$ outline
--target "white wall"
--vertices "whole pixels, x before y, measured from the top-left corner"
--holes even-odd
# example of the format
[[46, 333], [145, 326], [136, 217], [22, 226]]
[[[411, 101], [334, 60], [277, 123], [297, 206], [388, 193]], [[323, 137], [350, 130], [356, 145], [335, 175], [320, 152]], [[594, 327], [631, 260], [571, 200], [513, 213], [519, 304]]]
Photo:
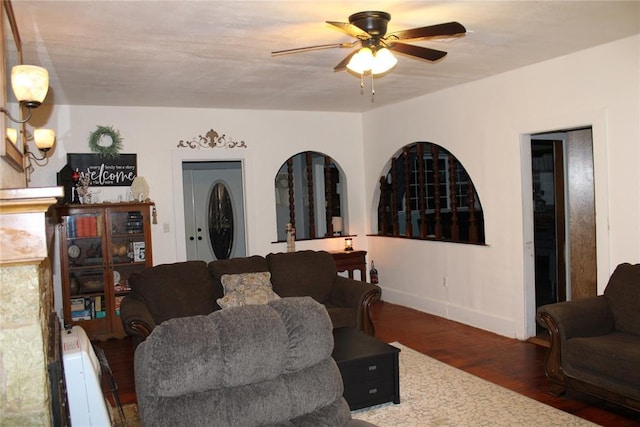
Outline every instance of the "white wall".
[[526, 339], [534, 326], [532, 292], [525, 284], [530, 282], [532, 240], [525, 238], [527, 212], [522, 208], [530, 194], [523, 194], [523, 177], [530, 169], [520, 150], [526, 134], [593, 125], [596, 198], [598, 292], [602, 292], [613, 269], [620, 262], [640, 263], [640, 35], [476, 82], [460, 86], [365, 114], [363, 118], [366, 196], [369, 207], [369, 233], [375, 230], [379, 177], [388, 170], [387, 160], [402, 146], [417, 141], [429, 141], [443, 146], [459, 158], [472, 178], [484, 209], [486, 246], [465, 245], [376, 237], [369, 237], [369, 255], [378, 268], [384, 299], [440, 315], [508, 336]]
[[[285, 251], [286, 244], [271, 244], [277, 239], [276, 230], [274, 179], [278, 169], [287, 158], [299, 152], [309, 150], [320, 151], [332, 157], [340, 165], [347, 176], [347, 191], [349, 195], [349, 216], [350, 232], [357, 234], [356, 245], [365, 240], [365, 213], [364, 194], [361, 122], [359, 114], [231, 110], [82, 106], [55, 105], [45, 126], [56, 129], [57, 137], [55, 150], [47, 166], [35, 169], [30, 187], [56, 185], [56, 172], [66, 165], [66, 153], [89, 153], [88, 138], [98, 125], [112, 126], [120, 132], [124, 146], [122, 153], [137, 153], [138, 175], [144, 176], [150, 187], [150, 198], [156, 203], [159, 223], [152, 228], [154, 264], [167, 263], [184, 259], [181, 182], [174, 180], [176, 167], [180, 178], [181, 160], [242, 160], [244, 164], [248, 255]], [[179, 140], [188, 140], [206, 133], [210, 128], [236, 141], [244, 141], [249, 148], [224, 149], [220, 148], [195, 150], [177, 147]], [[343, 239], [326, 239], [297, 243], [297, 248], [338, 250], [343, 247]], [[106, 187], [101, 189], [100, 199], [114, 198]], [[124, 195], [129, 188], [118, 188]], [[170, 232], [164, 232], [166, 224]]]
[[[30, 186], [55, 185], [55, 174], [66, 162], [66, 152], [88, 152], [87, 139], [97, 125], [113, 125], [124, 136], [125, 153], [138, 153], [139, 174], [145, 176], [151, 188], [151, 198], [157, 203], [159, 224], [153, 227], [154, 263], [172, 262], [181, 258], [176, 235], [180, 206], [176, 206], [174, 192], [180, 190], [172, 169], [180, 159], [242, 159], [245, 163], [248, 252], [253, 255], [285, 250], [285, 244], [271, 244], [276, 239], [273, 177], [284, 160], [299, 151], [316, 150], [332, 156], [347, 174], [350, 232], [356, 234], [355, 247], [366, 250], [378, 269], [385, 300], [431, 312], [507, 336], [527, 338], [533, 326], [531, 292], [524, 284], [532, 282], [526, 206], [528, 194], [522, 193], [528, 167], [522, 148], [528, 134], [589, 125], [593, 126], [596, 191], [598, 270], [598, 289], [601, 293], [613, 268], [620, 262], [640, 262], [640, 35], [364, 114], [188, 109], [55, 106], [48, 124], [58, 132], [58, 145], [47, 168], [37, 168]], [[414, 141], [429, 141], [443, 146], [460, 159], [475, 183], [485, 214], [486, 246], [468, 245], [364, 236], [376, 230], [378, 178], [386, 171], [386, 162], [399, 148]], [[212, 128], [250, 146], [245, 150], [177, 150], [177, 141], [203, 134]], [[342, 249], [342, 238], [297, 243], [297, 249]], [[168, 222], [170, 231], [163, 233], [163, 224]]]

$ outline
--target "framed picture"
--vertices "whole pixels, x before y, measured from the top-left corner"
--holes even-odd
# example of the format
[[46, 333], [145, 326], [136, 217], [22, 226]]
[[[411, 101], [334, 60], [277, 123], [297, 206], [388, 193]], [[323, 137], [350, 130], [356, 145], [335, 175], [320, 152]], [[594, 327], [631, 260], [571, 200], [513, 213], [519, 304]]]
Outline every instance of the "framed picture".
[[[2, 65], [0, 69], [0, 77], [3, 93], [1, 98], [2, 104], [13, 117], [20, 119], [22, 115], [21, 108], [11, 89], [11, 70], [14, 65], [22, 64], [22, 46], [11, 4], [7, 1], [3, 1], [0, 7], [2, 36], [2, 46], [0, 46], [0, 61]], [[13, 123], [4, 114], [0, 114], [0, 124], [2, 135], [0, 147], [0, 156], [19, 172], [24, 172], [24, 134], [24, 124]]]
[[140, 262], [145, 261], [146, 257], [145, 250], [145, 242], [133, 242], [133, 252], [134, 262]]

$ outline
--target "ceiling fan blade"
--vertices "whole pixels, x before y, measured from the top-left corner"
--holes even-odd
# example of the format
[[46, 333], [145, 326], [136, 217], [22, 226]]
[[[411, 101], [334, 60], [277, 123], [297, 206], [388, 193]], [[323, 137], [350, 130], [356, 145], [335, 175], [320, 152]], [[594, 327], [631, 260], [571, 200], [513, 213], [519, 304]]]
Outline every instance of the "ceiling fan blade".
[[433, 37], [442, 36], [449, 36], [466, 33], [466, 29], [463, 25], [457, 22], [451, 22], [428, 26], [395, 32], [387, 35], [384, 39], [391, 39], [402, 40]]
[[388, 48], [393, 51], [412, 56], [432, 61], [435, 61], [447, 55], [447, 52], [442, 51], [429, 48], [401, 43], [396, 42], [388, 45]]
[[369, 39], [371, 37], [370, 34], [358, 27], [352, 24], [348, 23], [332, 21], [327, 21], [325, 22], [336, 27], [342, 31], [356, 38], [363, 40]]
[[351, 58], [360, 50], [356, 49], [347, 56], [339, 63], [334, 67], [334, 71], [340, 71], [344, 70], [351, 59]]
[[309, 51], [325, 49], [332, 48], [350, 48], [354, 46], [359, 41], [355, 40], [355, 41], [347, 43], [339, 43], [318, 45], [305, 47], [282, 50], [276, 51], [272, 51], [271, 54], [273, 56], [277, 56], [282, 55], [299, 53]]

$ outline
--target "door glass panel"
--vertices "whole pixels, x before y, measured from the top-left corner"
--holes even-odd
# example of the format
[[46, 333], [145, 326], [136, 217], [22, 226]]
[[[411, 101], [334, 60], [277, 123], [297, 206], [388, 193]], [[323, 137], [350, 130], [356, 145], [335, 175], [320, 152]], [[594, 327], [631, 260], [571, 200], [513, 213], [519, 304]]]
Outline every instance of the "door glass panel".
[[217, 259], [229, 259], [233, 245], [234, 227], [234, 215], [230, 192], [224, 182], [218, 181], [213, 186], [209, 201], [208, 217], [209, 231], [209, 236], [212, 250]]

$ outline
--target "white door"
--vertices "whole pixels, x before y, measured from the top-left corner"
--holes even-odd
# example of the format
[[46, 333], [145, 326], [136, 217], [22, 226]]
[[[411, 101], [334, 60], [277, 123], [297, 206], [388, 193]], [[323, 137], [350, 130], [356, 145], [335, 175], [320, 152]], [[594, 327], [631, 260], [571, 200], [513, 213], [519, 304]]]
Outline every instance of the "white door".
[[238, 161], [222, 161], [218, 162], [183, 162], [182, 166], [185, 221], [185, 232], [187, 260], [202, 260], [208, 262], [212, 260], [246, 256], [244, 212], [243, 201], [242, 164]]

